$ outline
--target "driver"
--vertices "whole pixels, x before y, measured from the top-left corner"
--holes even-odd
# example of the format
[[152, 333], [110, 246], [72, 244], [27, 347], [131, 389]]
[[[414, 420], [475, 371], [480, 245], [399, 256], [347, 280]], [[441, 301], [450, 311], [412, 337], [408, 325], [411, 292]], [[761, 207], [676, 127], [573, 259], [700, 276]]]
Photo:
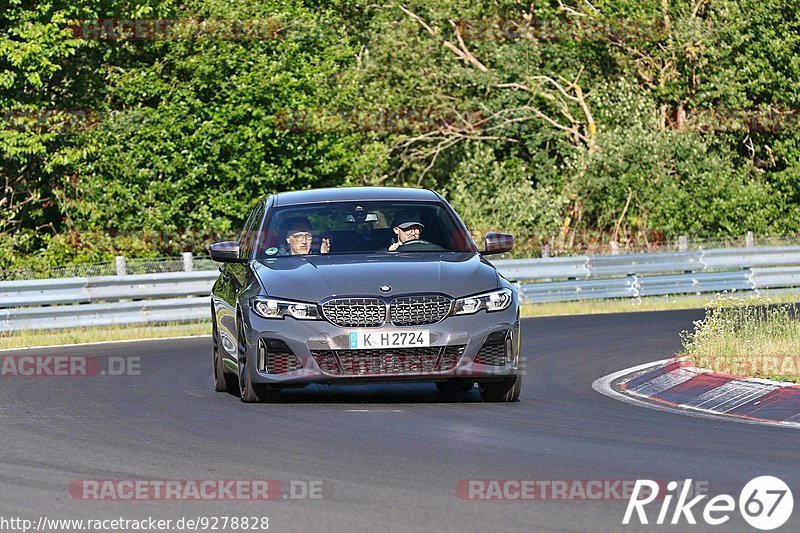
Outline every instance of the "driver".
[[415, 211], [405, 210], [396, 215], [392, 223], [393, 231], [397, 236], [397, 240], [390, 245], [388, 251], [395, 251], [402, 245], [414, 240], [418, 240], [424, 227], [421, 221], [419, 214]]

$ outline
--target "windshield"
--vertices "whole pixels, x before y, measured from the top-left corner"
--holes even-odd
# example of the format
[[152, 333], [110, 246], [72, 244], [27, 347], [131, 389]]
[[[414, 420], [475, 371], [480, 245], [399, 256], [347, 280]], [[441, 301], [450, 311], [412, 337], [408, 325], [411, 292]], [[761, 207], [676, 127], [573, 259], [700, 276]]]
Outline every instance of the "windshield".
[[262, 229], [256, 250], [257, 258], [313, 254], [328, 254], [432, 252], [475, 252], [476, 248], [469, 234], [457, 218], [441, 202], [419, 202], [378, 201], [374, 202], [347, 202], [301, 205], [274, 208], [269, 212], [266, 228]]

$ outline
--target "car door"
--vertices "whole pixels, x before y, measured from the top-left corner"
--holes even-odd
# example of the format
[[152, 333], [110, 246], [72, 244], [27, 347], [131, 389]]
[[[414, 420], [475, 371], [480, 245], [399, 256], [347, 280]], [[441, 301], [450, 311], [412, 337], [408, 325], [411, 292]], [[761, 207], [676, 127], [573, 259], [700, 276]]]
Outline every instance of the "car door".
[[[242, 288], [246, 283], [249, 267], [246, 263], [227, 263], [220, 267], [220, 276], [217, 281], [212, 292], [212, 297], [220, 340], [224, 356], [232, 361], [236, 361], [236, 317], [235, 313], [238, 296]], [[240, 257], [249, 258], [252, 248], [248, 244], [252, 243], [256, 232], [255, 228], [259, 228], [263, 214], [263, 202], [260, 201], [249, 213], [238, 240], [240, 244]]]

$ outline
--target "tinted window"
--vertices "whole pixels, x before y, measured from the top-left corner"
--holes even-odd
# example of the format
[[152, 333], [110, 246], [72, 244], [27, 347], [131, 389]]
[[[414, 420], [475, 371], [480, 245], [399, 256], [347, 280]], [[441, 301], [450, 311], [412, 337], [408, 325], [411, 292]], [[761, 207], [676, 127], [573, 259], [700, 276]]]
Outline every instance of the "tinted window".
[[[419, 237], [423, 242], [408, 247], [407, 251], [422, 252], [470, 252], [475, 251], [471, 238], [461, 223], [453, 216], [444, 204], [437, 202], [409, 202], [388, 201], [384, 202], [345, 202], [291, 206], [273, 209], [257, 251], [258, 258], [291, 255], [290, 245], [286, 238], [291, 234], [304, 238], [309, 232], [312, 236], [311, 253], [319, 253], [323, 238], [330, 241], [330, 254], [369, 253], [387, 253], [390, 246], [399, 239], [393, 230], [393, 223], [399, 223], [396, 218], [410, 215], [417, 220], [422, 227]], [[401, 247], [396, 253], [406, 252], [406, 247]]]
[[247, 219], [246, 223], [239, 241], [241, 247], [240, 250], [240, 256], [245, 257], [251, 257], [257, 235], [263, 216], [264, 207], [263, 202], [259, 202], [257, 206], [251, 211]]
[[239, 236], [237, 240], [241, 247], [244, 243], [250, 226], [251, 225], [254, 212], [254, 209], [251, 209], [248, 213]]

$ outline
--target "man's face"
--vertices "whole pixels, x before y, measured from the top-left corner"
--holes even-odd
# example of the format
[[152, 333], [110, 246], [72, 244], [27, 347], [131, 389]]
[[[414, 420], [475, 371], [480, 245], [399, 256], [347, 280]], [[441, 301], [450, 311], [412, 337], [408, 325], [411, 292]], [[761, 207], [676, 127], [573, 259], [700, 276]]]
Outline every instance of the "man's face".
[[290, 247], [292, 255], [304, 255], [309, 254], [312, 240], [312, 233], [305, 231], [297, 231], [289, 235], [286, 240]]
[[398, 227], [393, 228], [394, 232], [398, 235], [398, 239], [400, 243], [404, 243], [410, 241], [419, 239], [422, 228], [418, 225], [414, 225], [405, 229]]

